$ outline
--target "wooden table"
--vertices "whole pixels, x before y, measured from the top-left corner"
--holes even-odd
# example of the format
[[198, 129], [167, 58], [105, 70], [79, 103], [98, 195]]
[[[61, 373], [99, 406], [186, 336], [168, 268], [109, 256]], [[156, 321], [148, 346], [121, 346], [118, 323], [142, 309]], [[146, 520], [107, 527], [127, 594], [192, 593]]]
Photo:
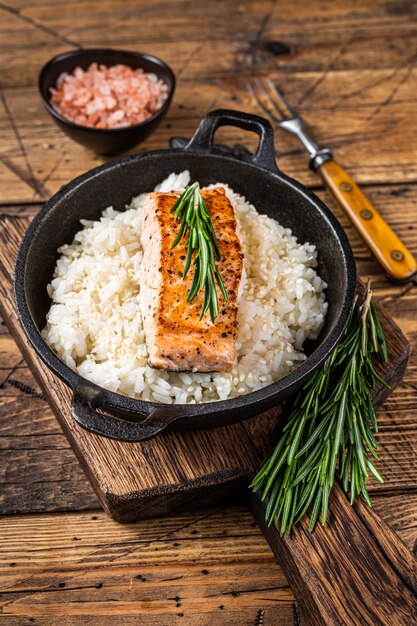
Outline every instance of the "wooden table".
[[[178, 88], [172, 108], [161, 128], [140, 149], [164, 148], [172, 135], [190, 136], [204, 112], [217, 107], [256, 109], [233, 99], [221, 79], [268, 70], [314, 127], [317, 139], [334, 148], [337, 156], [416, 255], [417, 251], [417, 119], [415, 115], [417, 80], [416, 3], [385, 0], [345, 2], [206, 0], [205, 4], [187, 1], [113, 0], [107, 2], [91, 0], [14, 0], [0, 4], [0, 195], [2, 213], [34, 216], [44, 200], [70, 179], [104, 160], [64, 137], [41, 107], [35, 84], [40, 67], [51, 56], [74, 47], [110, 46], [150, 52], [169, 61], [178, 76]], [[0, 546], [0, 622], [9, 625], [76, 626], [204, 624], [252, 626], [260, 606], [265, 609], [264, 625], [302, 624], [302, 619], [289, 587], [248, 510], [231, 506], [121, 526], [106, 517], [14, 342], [3, 324], [0, 329]], [[410, 549], [417, 549], [417, 358], [413, 353], [404, 382], [379, 413], [381, 462], [385, 483], [370, 485], [375, 509], [394, 528]], [[395, 286], [389, 283], [315, 176], [306, 168], [306, 159], [295, 140], [277, 132], [277, 151], [281, 168], [318, 192], [340, 219], [351, 239], [361, 277], [370, 275], [387, 311], [395, 318], [413, 345], [417, 342], [417, 286]], [[254, 146], [252, 136], [231, 130], [219, 134], [219, 140]]]

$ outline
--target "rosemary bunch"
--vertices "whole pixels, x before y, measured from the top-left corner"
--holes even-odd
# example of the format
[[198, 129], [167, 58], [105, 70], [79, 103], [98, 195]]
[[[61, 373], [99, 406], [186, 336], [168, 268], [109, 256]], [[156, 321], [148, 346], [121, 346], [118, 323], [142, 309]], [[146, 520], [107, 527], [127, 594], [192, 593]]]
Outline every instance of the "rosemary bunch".
[[374, 369], [373, 361], [376, 356], [386, 362], [388, 358], [384, 336], [372, 299], [372, 293], [369, 283], [361, 303], [357, 299], [342, 339], [326, 362], [305, 385], [294, 401], [293, 409], [278, 444], [263, 464], [251, 485], [253, 491], [262, 490], [262, 501], [267, 497], [266, 520], [269, 526], [273, 521], [280, 529], [281, 535], [290, 532], [292, 527], [311, 509], [309, 531], [313, 531], [320, 511], [322, 525], [326, 522], [329, 498], [336, 477], [340, 480], [344, 491], [350, 494], [351, 505], [360, 493], [371, 507], [365, 481], [371, 472], [380, 482], [384, 482], [371, 459], [377, 459], [375, 434], [377, 430], [377, 423], [370, 393], [378, 380], [388, 387]]
[[209, 311], [211, 320], [213, 324], [219, 312], [219, 304], [216, 286], [216, 281], [226, 302], [228, 297], [219, 271], [216, 265], [216, 260], [222, 260], [213, 225], [204, 200], [201, 194], [199, 183], [195, 182], [179, 197], [171, 209], [171, 213], [175, 213], [175, 220], [181, 221], [178, 233], [170, 248], [175, 248], [183, 237], [187, 236], [186, 246], [187, 250], [183, 273], [183, 279], [185, 279], [193, 262], [194, 274], [187, 298], [187, 302], [192, 302], [200, 291], [204, 289], [204, 301], [200, 319]]

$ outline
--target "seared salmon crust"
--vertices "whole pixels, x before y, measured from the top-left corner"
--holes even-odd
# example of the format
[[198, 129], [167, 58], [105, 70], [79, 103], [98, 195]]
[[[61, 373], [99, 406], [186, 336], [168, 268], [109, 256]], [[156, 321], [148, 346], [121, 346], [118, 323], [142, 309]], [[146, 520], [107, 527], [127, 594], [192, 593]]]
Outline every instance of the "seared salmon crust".
[[213, 324], [208, 313], [200, 320], [205, 291], [200, 291], [192, 302], [186, 302], [194, 270], [192, 265], [186, 278], [182, 278], [186, 253], [186, 236], [171, 250], [171, 246], [178, 232], [180, 224], [170, 211], [178, 197], [176, 193], [153, 192], [148, 195], [142, 215], [141, 243], [143, 248], [143, 259], [141, 271], [140, 304], [149, 356], [149, 362], [151, 366], [172, 371], [194, 371], [202, 372], [221, 371], [230, 372], [233, 368], [236, 355], [237, 323], [237, 295], [242, 273], [243, 259], [241, 245], [236, 232], [236, 220], [232, 205], [222, 187], [201, 190], [201, 192], [213, 223], [222, 259], [216, 262], [229, 299], [225, 302], [218, 287], [219, 314]]

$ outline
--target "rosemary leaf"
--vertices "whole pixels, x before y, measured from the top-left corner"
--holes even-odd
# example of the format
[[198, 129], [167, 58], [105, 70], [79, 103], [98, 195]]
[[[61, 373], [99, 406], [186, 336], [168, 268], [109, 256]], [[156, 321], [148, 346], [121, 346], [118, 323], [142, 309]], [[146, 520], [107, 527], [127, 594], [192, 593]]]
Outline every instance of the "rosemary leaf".
[[375, 370], [375, 359], [388, 360], [386, 344], [382, 328], [372, 300], [372, 292], [369, 283], [362, 299], [356, 298], [347, 327], [341, 340], [325, 363], [309, 380], [293, 401], [292, 410], [277, 446], [266, 459], [251, 484], [251, 488], [262, 493], [262, 500], [267, 499], [266, 520], [269, 525], [273, 523], [279, 528], [280, 534], [289, 533], [294, 525], [310, 511], [309, 531], [313, 531], [319, 515], [324, 526], [328, 517], [329, 499], [335, 478], [339, 479], [352, 504], [360, 494], [369, 506], [371, 502], [366, 486], [366, 479], [370, 473], [383, 483], [382, 478], [370, 458], [378, 459], [375, 435], [377, 431], [377, 420], [370, 395], [377, 382], [387, 385]]
[[181, 220], [180, 227], [171, 247], [175, 248], [184, 236], [188, 235], [186, 243], [187, 252], [182, 276], [184, 280], [190, 269], [193, 257], [194, 272], [191, 285], [187, 297], [187, 302], [192, 302], [200, 291], [204, 290], [204, 301], [201, 313], [200, 320], [209, 310], [211, 320], [213, 324], [219, 313], [219, 301], [216, 287], [217, 283], [224, 301], [228, 301], [227, 293], [219, 271], [216, 265], [215, 259], [221, 260], [221, 256], [213, 225], [204, 200], [201, 194], [199, 183], [195, 182], [178, 198], [171, 209], [176, 221]]

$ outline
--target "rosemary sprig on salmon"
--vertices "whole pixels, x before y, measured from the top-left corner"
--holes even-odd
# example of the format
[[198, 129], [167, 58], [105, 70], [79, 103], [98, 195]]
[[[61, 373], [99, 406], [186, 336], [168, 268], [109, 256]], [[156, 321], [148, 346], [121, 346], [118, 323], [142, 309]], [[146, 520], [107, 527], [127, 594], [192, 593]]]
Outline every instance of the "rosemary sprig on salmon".
[[182, 277], [186, 278], [192, 265], [195, 267], [192, 282], [187, 297], [187, 302], [192, 302], [200, 291], [204, 289], [204, 301], [200, 317], [200, 321], [209, 310], [211, 320], [213, 324], [219, 313], [219, 304], [216, 281], [225, 301], [228, 302], [228, 296], [215, 260], [220, 261], [221, 256], [213, 225], [200, 189], [199, 182], [195, 182], [177, 199], [170, 212], [175, 214], [174, 217], [176, 221], [180, 220], [180, 228], [170, 248], [175, 248], [183, 237], [187, 237], [186, 246], [187, 252]]

